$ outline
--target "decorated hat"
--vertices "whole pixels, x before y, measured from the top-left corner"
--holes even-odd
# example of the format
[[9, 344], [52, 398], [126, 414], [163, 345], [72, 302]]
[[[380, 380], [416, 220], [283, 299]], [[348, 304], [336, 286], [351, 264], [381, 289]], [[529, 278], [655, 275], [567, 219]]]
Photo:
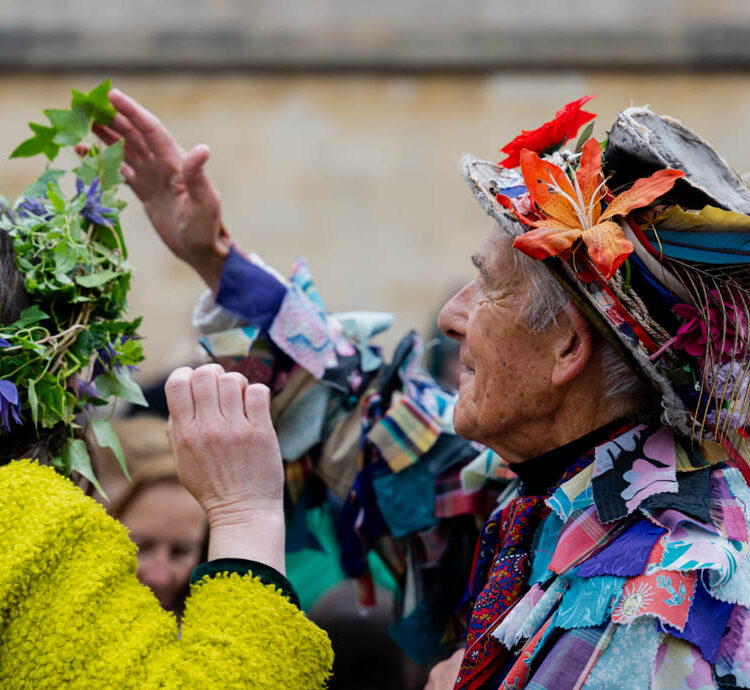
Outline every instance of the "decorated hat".
[[[626, 359], [661, 401], [663, 421], [685, 437], [720, 443], [727, 451], [745, 452], [745, 427], [750, 406], [748, 379], [750, 367], [750, 193], [741, 178], [705, 141], [673, 118], [657, 115], [645, 108], [630, 108], [621, 112], [602, 143], [591, 137], [594, 115], [582, 109], [590, 96], [567, 105], [537, 130], [525, 131], [501, 150], [508, 156], [497, 164], [465, 156], [461, 162], [462, 172], [481, 205], [513, 239], [514, 248], [544, 263], [598, 330]], [[588, 125], [571, 149], [562, 149], [588, 121]]]

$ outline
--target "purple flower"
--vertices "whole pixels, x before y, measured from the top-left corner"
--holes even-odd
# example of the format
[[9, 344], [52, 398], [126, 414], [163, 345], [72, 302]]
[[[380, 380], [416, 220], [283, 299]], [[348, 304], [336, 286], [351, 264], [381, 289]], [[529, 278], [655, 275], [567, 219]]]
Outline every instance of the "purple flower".
[[10, 343], [5, 339], [1, 337], [0, 338], [0, 348], [5, 348], [10, 347]]
[[71, 382], [75, 390], [77, 397], [99, 398], [99, 395], [95, 385], [91, 382], [87, 382], [76, 376]]
[[40, 198], [26, 198], [15, 208], [18, 215], [24, 218], [37, 217], [45, 221], [49, 221], [53, 216], [46, 208]]
[[86, 202], [81, 214], [85, 220], [103, 226], [111, 226], [111, 221], [103, 217], [106, 214], [111, 214], [116, 213], [114, 209], [107, 207], [101, 205], [103, 191], [99, 187], [100, 178], [96, 176], [87, 190], [85, 190], [85, 183], [79, 178], [76, 179], [76, 187], [78, 195], [85, 193], [86, 198]]
[[11, 418], [17, 424], [21, 424], [21, 420], [19, 415], [20, 405], [20, 401], [18, 391], [15, 385], [11, 382], [7, 380], [0, 380], [0, 429], [6, 432], [10, 431]]
[[[123, 367], [117, 355], [112, 343], [107, 343], [105, 347], [97, 350], [96, 357], [92, 369], [90, 382], [93, 382], [98, 376]], [[129, 371], [138, 371], [137, 367], [128, 364], [125, 368]], [[135, 336], [121, 336], [120, 342], [125, 342]]]

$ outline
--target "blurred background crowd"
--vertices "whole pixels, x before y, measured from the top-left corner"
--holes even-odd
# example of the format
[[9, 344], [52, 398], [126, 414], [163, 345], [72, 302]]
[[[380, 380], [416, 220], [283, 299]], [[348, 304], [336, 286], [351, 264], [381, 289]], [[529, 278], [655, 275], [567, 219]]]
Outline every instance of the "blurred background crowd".
[[[618, 110], [634, 103], [675, 116], [730, 156], [729, 163], [741, 172], [750, 170], [750, 4], [741, 0], [611, 0], [600, 4], [582, 0], [479, 0], [418, 2], [346, 0], [173, 0], [103, 3], [90, 0], [5, 0], [0, 35], [0, 153], [4, 158], [26, 135], [26, 121], [44, 106], [66, 104], [70, 88], [87, 90], [106, 77], [157, 114], [187, 148], [204, 141], [212, 149], [209, 171], [222, 196], [225, 221], [241, 245], [283, 270], [298, 256], [305, 256], [331, 312], [364, 309], [394, 312], [396, 324], [380, 341], [388, 353], [408, 327], [417, 327], [429, 341], [435, 329], [435, 314], [451, 289], [472, 273], [468, 257], [488, 225], [458, 174], [458, 159], [464, 152], [499, 161], [498, 149], [522, 129], [539, 125], [564, 104], [588, 93], [597, 96], [588, 106], [602, 124], [612, 122]], [[155, 590], [163, 605], [179, 612], [185, 581], [204, 548], [205, 525], [191, 497], [176, 483], [161, 423], [151, 419], [121, 423], [134, 485], [107, 484], [110, 511], [127, 524], [140, 550], [140, 577]], [[141, 315], [146, 357], [139, 378], [146, 385], [197, 356], [189, 313], [201, 289], [199, 278], [162, 248], [135, 199], [122, 216], [136, 273], [131, 298], [131, 313]], [[362, 619], [331, 558], [307, 568], [291, 558], [290, 575], [306, 606], [335, 638], [350, 639]], [[384, 634], [365, 641], [348, 657], [337, 648], [339, 687], [353, 687], [345, 658], [400, 658]], [[0, 190], [12, 200], [38, 173], [36, 160], [23, 160], [0, 166]], [[388, 625], [389, 581], [384, 574], [378, 611], [368, 612], [370, 623], [383, 632]], [[421, 670], [406, 668], [403, 683], [420, 687]], [[371, 673], [356, 681], [382, 687], [374, 660]], [[184, 526], [177, 535], [163, 526]]]

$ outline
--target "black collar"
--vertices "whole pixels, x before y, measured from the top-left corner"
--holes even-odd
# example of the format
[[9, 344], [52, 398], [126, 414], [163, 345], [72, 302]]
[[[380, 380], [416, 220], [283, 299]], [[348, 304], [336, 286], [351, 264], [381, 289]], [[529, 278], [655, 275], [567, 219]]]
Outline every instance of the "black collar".
[[554, 488], [567, 468], [587, 452], [609, 439], [613, 433], [630, 422], [631, 418], [619, 418], [571, 442], [535, 457], [509, 466], [516, 473], [523, 484], [524, 492], [529, 495], [546, 495]]

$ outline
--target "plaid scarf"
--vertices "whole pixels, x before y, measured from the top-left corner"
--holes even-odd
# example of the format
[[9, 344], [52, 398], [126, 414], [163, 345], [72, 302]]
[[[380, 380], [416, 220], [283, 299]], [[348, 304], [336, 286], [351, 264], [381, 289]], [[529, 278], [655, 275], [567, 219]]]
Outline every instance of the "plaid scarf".
[[618, 436], [633, 426], [634, 422], [617, 420], [569, 444], [521, 464], [513, 468], [522, 479], [518, 496], [509, 502], [503, 510], [492, 515], [482, 529], [477, 543], [468, 594], [474, 603], [467, 630], [467, 647], [455, 686], [455, 690], [476, 690], [497, 671], [509, 651], [490, 633], [510, 608], [525, 592], [531, 567], [531, 546], [535, 531], [551, 511], [544, 502], [557, 488], [593, 462], [596, 446]]

